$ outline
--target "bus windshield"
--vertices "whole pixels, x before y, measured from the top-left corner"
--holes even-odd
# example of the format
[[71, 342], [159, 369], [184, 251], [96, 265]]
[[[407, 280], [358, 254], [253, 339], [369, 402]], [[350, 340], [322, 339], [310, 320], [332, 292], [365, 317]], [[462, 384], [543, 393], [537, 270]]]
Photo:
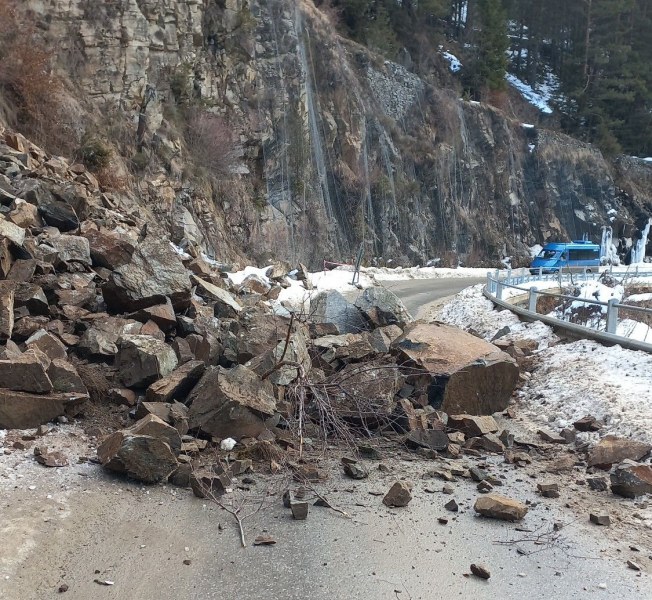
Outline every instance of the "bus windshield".
[[547, 250], [543, 249], [538, 255], [537, 258], [548, 259], [556, 258], [555, 257], [558, 253], [558, 251], [552, 250]]

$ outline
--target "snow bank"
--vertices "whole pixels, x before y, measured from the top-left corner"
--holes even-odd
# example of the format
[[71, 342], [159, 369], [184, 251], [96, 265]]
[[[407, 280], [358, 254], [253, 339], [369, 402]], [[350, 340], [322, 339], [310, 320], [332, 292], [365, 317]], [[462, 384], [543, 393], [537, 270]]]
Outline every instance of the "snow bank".
[[624, 303], [649, 301], [652, 300], [652, 293], [642, 293], [640, 294], [635, 294], [625, 297]]
[[553, 110], [548, 103], [551, 99], [551, 90], [545, 90], [549, 93], [544, 93], [544, 91], [538, 92], [515, 76], [507, 73], [505, 77], [508, 82], [511, 85], [519, 91], [526, 101], [538, 108], [542, 113], [551, 114]]
[[369, 267], [362, 270], [362, 272], [378, 280], [387, 281], [396, 281], [413, 279], [444, 278], [482, 277], [486, 278], [488, 272], [494, 272], [494, 270], [485, 268], [470, 268], [466, 267], [450, 268], [428, 267], [389, 268], [385, 267]]
[[[579, 294], [576, 296], [580, 299], [585, 299], [594, 302], [596, 301], [605, 303], [614, 298], [620, 302], [624, 294], [624, 289], [622, 285], [617, 285], [614, 287], [609, 287], [596, 280], [583, 282], [579, 287]], [[587, 307], [589, 303], [578, 300], [573, 302], [567, 311], [569, 313], [575, 310]], [[607, 306], [600, 306], [603, 313], [607, 312]]]
[[652, 331], [649, 326], [642, 322], [630, 319], [624, 319], [618, 323], [616, 333], [617, 335], [644, 342], [652, 343]]

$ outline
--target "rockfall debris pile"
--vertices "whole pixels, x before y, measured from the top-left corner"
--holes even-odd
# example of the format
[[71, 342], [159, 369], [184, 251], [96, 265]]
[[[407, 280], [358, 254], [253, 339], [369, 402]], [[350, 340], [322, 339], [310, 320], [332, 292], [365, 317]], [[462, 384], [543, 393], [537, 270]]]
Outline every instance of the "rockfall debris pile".
[[[509, 464], [524, 465], [558, 444], [574, 444], [574, 432], [541, 432], [543, 444], [522, 442], [500, 427], [490, 414], [506, 410], [519, 379], [519, 363], [528, 360], [534, 349], [523, 343], [504, 344], [502, 349], [453, 326], [413, 321], [398, 298], [383, 288], [368, 288], [352, 302], [335, 290], [314, 295], [307, 313], [292, 312], [273, 302], [287, 282], [290, 265], [270, 265], [266, 280], [253, 274], [234, 287], [219, 264], [198, 252], [182, 253], [164, 237], [147, 231], [147, 224], [135, 209], [121, 205], [112, 194], [101, 191], [96, 178], [83, 167], [46, 154], [22, 137], [8, 132], [0, 145], [0, 429], [28, 429], [81, 416], [90, 408], [122, 407], [125, 427], [104, 430], [96, 458], [104, 468], [150, 484], [165, 481], [192, 488], [196, 495], [220, 494], [256, 463], [275, 471], [289, 465], [298, 481], [315, 481], [324, 476], [303, 450], [328, 436], [353, 444], [359, 456], [344, 463], [345, 474], [355, 479], [367, 477], [363, 459], [374, 457], [373, 438], [386, 435], [423, 457], [440, 460], [428, 476], [449, 480], [462, 474], [478, 481], [477, 513], [507, 520], [522, 519], [528, 507], [492, 492], [501, 482], [478, 467], [460, 467], [456, 459], [502, 453]], [[575, 446], [570, 460], [593, 471], [612, 467], [611, 487], [614, 492], [629, 497], [652, 491], [652, 467], [639, 461], [649, 453], [650, 446], [607, 436], [593, 449]], [[382, 501], [389, 506], [403, 506], [411, 500], [410, 484], [397, 481]], [[65, 456], [39, 447], [35, 458], [46, 466], [65, 466]], [[308, 514], [299, 498], [288, 500], [298, 516]], [[574, 424], [579, 431], [601, 426], [589, 418]], [[310, 289], [309, 276], [301, 264], [294, 274]], [[555, 485], [541, 484], [540, 495], [555, 498]], [[608, 487], [605, 477], [594, 477], [596, 489]]]

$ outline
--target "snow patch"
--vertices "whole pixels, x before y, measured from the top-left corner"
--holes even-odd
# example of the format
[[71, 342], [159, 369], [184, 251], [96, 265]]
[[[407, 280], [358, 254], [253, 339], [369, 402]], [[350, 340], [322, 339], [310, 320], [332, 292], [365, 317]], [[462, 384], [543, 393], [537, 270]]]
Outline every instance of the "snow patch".
[[553, 111], [549, 104], [552, 96], [552, 91], [549, 86], [546, 86], [545, 92], [542, 85], [540, 92], [535, 91], [532, 87], [522, 81], [514, 75], [507, 73], [505, 77], [508, 82], [511, 85], [519, 91], [526, 101], [538, 108], [542, 112], [550, 115]]

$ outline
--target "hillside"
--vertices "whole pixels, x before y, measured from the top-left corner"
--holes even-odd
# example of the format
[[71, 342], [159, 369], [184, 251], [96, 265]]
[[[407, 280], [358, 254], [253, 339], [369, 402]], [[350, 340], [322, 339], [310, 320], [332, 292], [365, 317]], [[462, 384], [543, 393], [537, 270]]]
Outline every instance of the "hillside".
[[19, 130], [52, 153], [86, 165], [95, 174], [102, 189], [185, 249], [192, 246], [221, 261], [258, 261], [281, 258], [318, 268], [323, 259], [349, 261], [362, 243], [365, 263], [418, 264], [439, 257], [441, 264], [494, 265], [509, 255], [514, 265], [528, 260], [529, 247], [554, 238], [601, 237], [602, 226], [612, 226], [623, 258], [651, 215], [652, 165], [629, 157], [606, 158], [597, 147], [557, 131], [554, 117], [538, 119], [537, 111], [513, 92], [498, 106], [462, 98], [463, 88], [443, 55], [432, 55], [424, 63], [397, 51], [394, 62], [346, 35], [329, 5], [315, 6], [312, 1], [122, 0], [98, 5], [84, 0], [30, 0], [20, 3], [3, 0], [0, 39], [0, 114], [8, 127]]

